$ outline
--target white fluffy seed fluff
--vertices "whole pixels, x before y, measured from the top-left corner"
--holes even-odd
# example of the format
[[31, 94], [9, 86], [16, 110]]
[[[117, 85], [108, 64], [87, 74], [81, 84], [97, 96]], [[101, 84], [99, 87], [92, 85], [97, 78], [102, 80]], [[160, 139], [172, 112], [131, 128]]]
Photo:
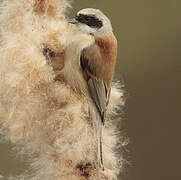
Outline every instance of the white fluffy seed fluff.
[[[4, 136], [13, 142], [15, 146], [21, 145], [22, 151], [27, 153], [31, 153], [32, 158], [31, 167], [37, 173], [30, 174], [26, 173], [19, 179], [36, 180], [82, 180], [86, 179], [93, 180], [112, 180], [116, 179], [122, 166], [122, 155], [117, 156], [114, 152], [116, 145], [119, 141], [118, 133], [113, 123], [116, 119], [112, 120], [119, 105], [123, 103], [122, 95], [122, 91], [113, 86], [110, 102], [108, 109], [107, 121], [103, 129], [103, 145], [104, 171], [95, 168], [92, 164], [95, 159], [95, 139], [92, 127], [89, 122], [92, 116], [88, 110], [88, 105], [84, 99], [79, 97], [63, 79], [61, 76], [61, 69], [57, 69], [57, 67], [63, 66], [66, 48], [71, 30], [68, 25], [64, 16], [65, 10], [71, 5], [65, 0], [4, 0], [1, 2], [0, 27], [0, 113], [1, 128], [6, 130]], [[54, 51], [61, 61], [58, 65], [51, 62], [49, 56], [47, 59], [43, 51], [45, 47], [49, 50]]]

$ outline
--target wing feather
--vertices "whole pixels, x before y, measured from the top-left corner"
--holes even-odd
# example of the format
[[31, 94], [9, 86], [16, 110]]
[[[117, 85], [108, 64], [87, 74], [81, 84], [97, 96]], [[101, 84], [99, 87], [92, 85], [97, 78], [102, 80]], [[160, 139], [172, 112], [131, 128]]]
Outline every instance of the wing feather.
[[[90, 78], [87, 83], [88, 85], [91, 96], [95, 103], [101, 116], [101, 118], [103, 118], [106, 107], [107, 94], [106, 94], [104, 82], [102, 80], [98, 80], [91, 78]], [[104, 119], [101, 120], [104, 121]]]
[[[99, 64], [100, 60], [97, 58], [100, 58], [100, 56], [98, 53], [97, 49], [94, 49], [97, 47], [91, 46], [93, 47], [89, 47], [89, 49], [84, 50], [81, 57], [81, 65], [83, 70], [84, 78], [86, 79], [90, 95], [98, 110], [98, 113], [99, 111], [103, 124], [104, 122], [104, 117], [108, 100], [109, 97], [108, 96], [110, 87], [109, 86], [103, 79], [99, 77], [99, 72], [101, 68], [101, 64]], [[91, 61], [90, 59], [91, 57]]]

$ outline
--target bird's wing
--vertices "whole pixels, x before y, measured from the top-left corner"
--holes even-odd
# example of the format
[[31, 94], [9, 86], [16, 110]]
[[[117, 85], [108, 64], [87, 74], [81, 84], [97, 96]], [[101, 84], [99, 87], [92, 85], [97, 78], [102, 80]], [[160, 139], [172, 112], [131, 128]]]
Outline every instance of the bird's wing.
[[91, 96], [96, 105], [101, 116], [102, 121], [104, 124], [105, 116], [104, 118], [106, 109], [107, 95], [107, 90], [104, 88], [106, 88], [105, 84], [102, 80], [98, 80], [96, 79], [90, 78], [87, 83], [88, 85]]
[[108, 103], [110, 91], [110, 83], [106, 81], [102, 78], [100, 74], [102, 66], [100, 59], [101, 58], [96, 46], [94, 45], [92, 45], [92, 46], [84, 50], [83, 51], [81, 57], [81, 64], [83, 71], [84, 76], [87, 82], [88, 87], [90, 95], [96, 106], [99, 112], [103, 123], [105, 123], [104, 122], [106, 107]]

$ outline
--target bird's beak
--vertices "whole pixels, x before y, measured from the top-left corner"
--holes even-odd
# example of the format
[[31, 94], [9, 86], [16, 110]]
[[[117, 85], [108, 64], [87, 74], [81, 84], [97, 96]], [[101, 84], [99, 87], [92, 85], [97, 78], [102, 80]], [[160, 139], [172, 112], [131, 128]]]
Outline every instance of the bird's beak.
[[79, 23], [78, 22], [75, 18], [68, 20], [68, 23], [75, 24]]

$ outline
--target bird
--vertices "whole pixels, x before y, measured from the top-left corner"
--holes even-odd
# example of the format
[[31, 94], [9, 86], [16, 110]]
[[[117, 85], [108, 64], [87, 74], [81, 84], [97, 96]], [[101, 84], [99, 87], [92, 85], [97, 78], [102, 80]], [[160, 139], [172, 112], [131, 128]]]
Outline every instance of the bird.
[[[67, 8], [70, 7], [68, 0], [13, 0], [1, 1], [0, 6], [2, 10], [0, 14], [0, 32], [0, 52], [1, 56], [0, 65], [0, 133], [2, 133], [3, 142], [12, 143], [13, 147], [18, 150], [18, 157], [28, 158], [29, 168], [17, 177], [3, 177], [6, 179], [44, 179], [48, 180], [53, 179], [70, 180], [90, 179], [99, 180], [116, 179], [124, 161], [121, 156], [116, 156], [117, 144], [121, 145], [119, 130], [115, 126], [119, 121], [120, 117], [115, 116], [115, 112], [119, 107], [122, 97], [122, 93], [117, 83], [113, 83], [111, 88], [112, 77], [114, 70], [117, 44], [116, 39], [113, 34], [111, 24], [108, 18], [98, 10], [82, 10], [75, 16], [74, 22], [69, 23], [65, 13]], [[104, 167], [104, 172], [100, 167]], [[13, 155], [17, 156], [16, 151]]]
[[[97, 144], [97, 165], [104, 170], [103, 158], [102, 149], [102, 126], [104, 125], [106, 117], [106, 112], [110, 97], [111, 89], [111, 85], [115, 67], [117, 55], [117, 40], [113, 32], [111, 23], [107, 16], [102, 13], [99, 9], [87, 8], [79, 11], [73, 19], [69, 20], [69, 23], [74, 25], [74, 34], [77, 38], [77, 41], [73, 39], [71, 43], [72, 49], [68, 50], [75, 55], [76, 51], [72, 48], [78, 48], [78, 54], [73, 62], [69, 63], [69, 66], [74, 69], [70, 79], [74, 85], [76, 90], [86, 89], [88, 90], [88, 94], [93, 102], [96, 110], [96, 114], [94, 118], [94, 124], [96, 132]], [[70, 73], [68, 65], [67, 68], [65, 66], [64, 70], [67, 69]], [[84, 81], [85, 87], [83, 88], [83, 84], [82, 81]], [[78, 69], [76, 73], [76, 68]]]

